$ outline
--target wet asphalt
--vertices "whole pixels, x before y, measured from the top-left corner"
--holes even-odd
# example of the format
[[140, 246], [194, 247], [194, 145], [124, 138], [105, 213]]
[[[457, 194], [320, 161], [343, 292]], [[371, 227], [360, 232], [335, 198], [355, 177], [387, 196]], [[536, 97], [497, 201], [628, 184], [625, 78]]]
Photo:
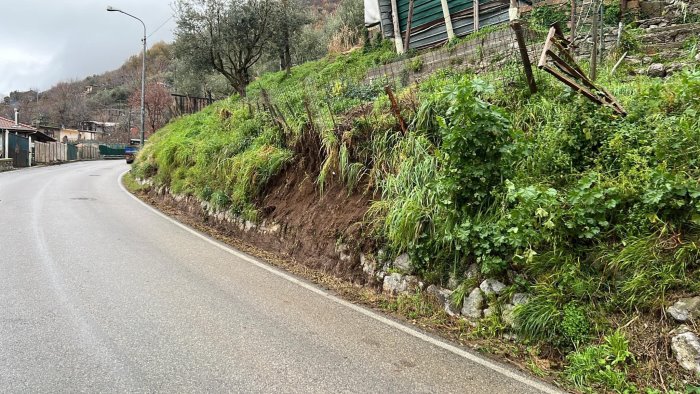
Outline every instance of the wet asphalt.
[[161, 216], [128, 195], [118, 184], [118, 177], [129, 168], [122, 160], [76, 163], [0, 173], [0, 392], [271, 392], [514, 393], [536, 393], [554, 389], [498, 363], [495, 369], [425, 340], [373, 316], [372, 312], [346, 304], [306, 284], [302, 285], [213, 244]]

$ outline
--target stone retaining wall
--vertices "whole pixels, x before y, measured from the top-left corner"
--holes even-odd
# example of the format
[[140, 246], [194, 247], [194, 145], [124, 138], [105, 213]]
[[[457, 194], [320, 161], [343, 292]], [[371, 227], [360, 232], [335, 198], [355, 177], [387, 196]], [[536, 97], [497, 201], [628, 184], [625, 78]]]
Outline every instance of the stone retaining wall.
[[0, 172], [11, 170], [13, 169], [13, 160], [10, 158], [0, 158]]

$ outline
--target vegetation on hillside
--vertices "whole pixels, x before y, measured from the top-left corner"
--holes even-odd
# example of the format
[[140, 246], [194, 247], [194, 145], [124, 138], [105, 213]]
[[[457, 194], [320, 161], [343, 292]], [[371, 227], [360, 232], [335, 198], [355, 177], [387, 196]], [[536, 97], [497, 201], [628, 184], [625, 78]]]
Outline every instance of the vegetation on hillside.
[[[700, 115], [700, 70], [691, 68], [663, 80], [602, 69], [600, 83], [615, 95], [630, 114], [626, 118], [595, 105], [544, 75], [539, 77], [540, 93], [530, 96], [522, 85], [505, 89], [493, 82], [497, 74], [471, 75], [442, 70], [416, 86], [394, 86], [403, 116], [410, 125], [405, 134], [399, 127], [383, 87], [388, 81], [364, 82], [367, 69], [395, 58], [389, 43], [300, 65], [287, 72], [267, 73], [247, 86], [247, 97], [232, 96], [192, 116], [177, 119], [156, 134], [140, 154], [133, 170], [138, 177], [148, 177], [175, 193], [192, 195], [251, 220], [262, 216], [256, 203], [269, 179], [292, 163], [305, 166], [322, 193], [328, 182], [343, 182], [349, 192], [377, 196], [366, 218], [369, 237], [374, 238], [394, 255], [407, 251], [422, 277], [433, 283], [447, 283], [449, 279], [468, 282], [465, 271], [475, 263], [483, 276], [503, 278], [510, 286], [504, 297], [520, 291], [531, 295], [530, 301], [515, 309], [515, 329], [521, 341], [562, 362], [565, 380], [583, 390], [634, 392], [645, 386], [660, 388], [653, 371], [637, 370], [632, 380], [627, 372], [643, 361], [630, 352], [629, 339], [617, 328], [637, 314], [658, 313], [673, 294], [700, 293]], [[680, 376], [667, 376], [665, 388], [684, 389]], [[495, 320], [494, 331], [501, 334], [506, 326]]]
[[226, 0], [178, 0], [176, 4], [177, 28], [175, 32], [176, 38], [174, 45], [176, 57], [183, 66], [198, 75], [216, 74], [224, 77], [232, 89], [242, 97], [246, 95], [246, 87], [254, 78], [255, 72], [268, 69], [289, 71], [291, 66], [305, 61], [318, 59], [330, 51], [342, 51], [361, 43], [364, 26], [362, 1], [356, 0], [344, 0], [339, 3], [337, 11], [330, 15], [308, 9], [302, 0], [252, 0], [245, 2]]

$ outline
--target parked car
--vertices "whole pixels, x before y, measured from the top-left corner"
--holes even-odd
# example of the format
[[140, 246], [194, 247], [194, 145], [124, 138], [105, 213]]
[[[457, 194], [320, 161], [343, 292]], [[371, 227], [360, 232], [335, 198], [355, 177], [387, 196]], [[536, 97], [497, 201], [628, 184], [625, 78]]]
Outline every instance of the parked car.
[[130, 140], [129, 144], [125, 147], [125, 153], [126, 163], [129, 164], [133, 163], [134, 160], [137, 153], [140, 148], [140, 139], [130, 139]]

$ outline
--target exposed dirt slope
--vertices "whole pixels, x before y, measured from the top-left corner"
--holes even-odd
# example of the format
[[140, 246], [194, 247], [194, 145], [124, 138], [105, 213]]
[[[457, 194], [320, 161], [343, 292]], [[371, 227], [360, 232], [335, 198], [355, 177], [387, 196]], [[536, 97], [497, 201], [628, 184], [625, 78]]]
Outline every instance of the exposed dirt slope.
[[359, 191], [349, 195], [346, 188], [335, 182], [321, 195], [316, 181], [317, 175], [306, 170], [302, 164], [297, 162], [288, 168], [270, 182], [262, 201], [264, 219], [282, 225], [282, 233], [287, 242], [276, 242], [275, 248], [286, 253], [312, 268], [321, 269], [329, 273], [342, 278], [360, 282], [364, 281], [357, 252], [352, 254], [353, 258], [343, 260], [339, 259], [338, 246], [340, 242], [358, 249], [362, 239], [362, 221], [372, 199]]

